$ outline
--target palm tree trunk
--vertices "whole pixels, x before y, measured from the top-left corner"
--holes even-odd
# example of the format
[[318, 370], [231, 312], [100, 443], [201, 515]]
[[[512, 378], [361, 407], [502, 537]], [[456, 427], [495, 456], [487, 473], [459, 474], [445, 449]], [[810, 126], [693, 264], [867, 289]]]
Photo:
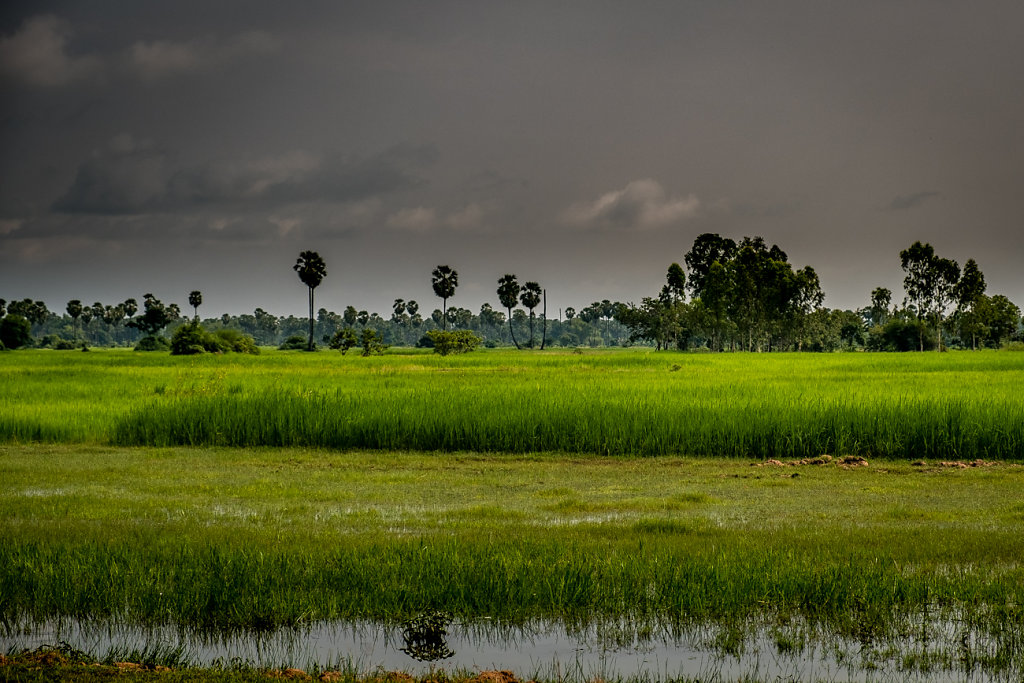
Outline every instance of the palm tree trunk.
[[313, 351], [313, 335], [314, 331], [313, 322], [313, 313], [314, 299], [313, 288], [309, 286], [309, 333], [307, 349], [309, 351]]

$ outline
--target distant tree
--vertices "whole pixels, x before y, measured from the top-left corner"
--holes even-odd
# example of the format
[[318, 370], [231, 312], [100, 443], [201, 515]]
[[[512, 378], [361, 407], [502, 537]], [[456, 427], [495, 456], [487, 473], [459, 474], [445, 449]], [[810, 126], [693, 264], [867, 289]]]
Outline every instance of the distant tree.
[[432, 271], [432, 286], [435, 293], [443, 302], [441, 323], [444, 330], [445, 328], [445, 316], [447, 299], [454, 295], [456, 287], [458, 286], [458, 275], [455, 270], [446, 265], [440, 265]]
[[198, 320], [198, 308], [202, 303], [202, 293], [198, 290], [194, 290], [189, 293], [188, 299], [189, 305], [193, 307], [194, 311], [194, 319]]
[[146, 293], [144, 298], [142, 315], [134, 318], [128, 322], [128, 326], [138, 329], [147, 337], [155, 337], [168, 325], [180, 317], [180, 310], [176, 304], [165, 305], [151, 293]]
[[9, 313], [0, 322], [0, 348], [16, 349], [25, 346], [31, 345], [32, 341], [30, 322], [24, 317], [16, 313]]
[[529, 348], [534, 348], [535, 343], [534, 328], [535, 314], [534, 310], [541, 302], [542, 291], [540, 286], [537, 282], [527, 281], [523, 286], [520, 296], [520, 302], [529, 312], [529, 323], [530, 335]]
[[882, 287], [878, 287], [873, 290], [871, 294], [870, 319], [871, 318], [872, 325], [885, 325], [889, 317], [892, 293], [889, 289]]
[[395, 321], [400, 323], [402, 317], [405, 313], [406, 309], [406, 304], [404, 300], [400, 298], [395, 298], [393, 305], [393, 318]]
[[498, 280], [497, 295], [502, 306], [506, 307], [508, 314], [507, 318], [511, 337], [513, 342], [517, 349], [521, 349], [515, 337], [512, 324], [513, 318], [512, 309], [517, 306], [520, 287], [514, 274], [506, 274]]
[[576, 315], [576, 310], [572, 307], [567, 307], [565, 310], [565, 315], [567, 320], [571, 321]]
[[724, 265], [735, 257], [737, 249], [736, 243], [731, 239], [722, 237], [715, 233], [703, 233], [696, 238], [689, 252], [684, 256], [684, 260], [690, 272], [688, 284], [694, 297], [704, 298], [704, 292], [707, 278], [713, 263], [718, 262]]
[[299, 256], [293, 268], [298, 274], [300, 279], [308, 288], [309, 320], [308, 351], [313, 351], [314, 347], [313, 333], [314, 323], [313, 313], [314, 307], [314, 290], [322, 281], [327, 274], [325, 262], [316, 251], [302, 251]]
[[347, 327], [336, 331], [329, 343], [329, 347], [340, 351], [344, 355], [352, 348], [358, 344], [358, 339], [353, 329]]
[[72, 318], [73, 324], [73, 332], [75, 340], [78, 341], [78, 330], [77, 328], [78, 320], [81, 316], [83, 311], [83, 307], [80, 300], [75, 299], [69, 301], [66, 308], [68, 315]]
[[[915, 306], [919, 319], [930, 320], [935, 328], [938, 339], [938, 350], [942, 350], [942, 323], [946, 307], [953, 301], [955, 288], [959, 280], [959, 266], [954, 261], [936, 256], [932, 246], [918, 241], [900, 253], [902, 267], [905, 272], [904, 285], [908, 297]], [[919, 351], [924, 349], [923, 333], [920, 338]]]
[[998, 346], [1009, 338], [1017, 329], [1018, 325], [1021, 321], [1021, 310], [1004, 295], [996, 295], [991, 297], [983, 296], [979, 302], [979, 307], [983, 324], [987, 327], [989, 343], [994, 346]]
[[371, 355], [381, 355], [390, 346], [383, 343], [383, 339], [376, 330], [368, 327], [362, 330], [361, 334], [362, 356], [367, 357]]
[[685, 296], [686, 277], [685, 272], [681, 266], [677, 263], [672, 263], [668, 269], [666, 278], [665, 293], [671, 298], [673, 302], [683, 300]]
[[358, 313], [356, 308], [350, 305], [345, 308], [343, 315], [343, 319], [346, 325], [350, 327], [356, 325], [358, 318]]
[[6, 305], [7, 303], [5, 299], [0, 298], [0, 318], [3, 318], [6, 314]]
[[357, 315], [357, 321], [361, 326], [365, 327], [368, 323], [370, 318], [370, 314], [365, 310], [360, 310]]
[[978, 334], [983, 332], [983, 328], [978, 311], [979, 304], [985, 292], [986, 284], [984, 277], [974, 259], [969, 259], [965, 264], [960, 279], [955, 288], [955, 295], [957, 303], [957, 311], [962, 335], [966, 334], [971, 337], [971, 348], [976, 351]]
[[414, 317], [418, 314], [419, 308], [419, 304], [414, 300], [409, 300], [406, 304], [406, 310], [409, 315]]
[[808, 316], [821, 307], [824, 297], [816, 271], [810, 266], [806, 266], [793, 274], [791, 291], [786, 293], [791, 294], [789, 304], [793, 319], [793, 327], [797, 341], [797, 350], [802, 352], [805, 326]]

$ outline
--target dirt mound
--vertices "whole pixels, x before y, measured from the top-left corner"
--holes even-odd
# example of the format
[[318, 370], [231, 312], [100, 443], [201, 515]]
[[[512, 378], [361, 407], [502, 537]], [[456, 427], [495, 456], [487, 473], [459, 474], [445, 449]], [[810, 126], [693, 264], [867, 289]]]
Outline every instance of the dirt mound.
[[520, 683], [512, 672], [503, 670], [501, 671], [483, 671], [475, 677], [470, 679], [469, 683]]

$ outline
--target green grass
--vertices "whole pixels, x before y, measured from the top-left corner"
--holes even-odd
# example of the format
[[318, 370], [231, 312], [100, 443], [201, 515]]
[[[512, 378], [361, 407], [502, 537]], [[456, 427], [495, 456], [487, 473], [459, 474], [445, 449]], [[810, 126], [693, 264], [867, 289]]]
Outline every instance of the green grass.
[[660, 455], [703, 455], [766, 458], [805, 457], [826, 453], [903, 458], [1024, 458], [1024, 357], [996, 352], [929, 354], [677, 354], [633, 349], [580, 354], [492, 351], [447, 358], [412, 352], [367, 358], [330, 353], [184, 358], [128, 352], [21, 352], [0, 355], [0, 442], [103, 443], [123, 445], [297, 446], [322, 448], [527, 453], [542, 451], [593, 454]]
[[730, 622], [799, 617], [841, 634], [855, 635], [865, 628], [891, 634], [905, 616], [926, 609], [955, 613], [985, 633], [1018, 633], [1024, 625], [1024, 520], [1019, 512], [1024, 466], [951, 470], [890, 462], [848, 471], [832, 465], [802, 467], [796, 479], [789, 468], [759, 468], [739, 461], [501, 456], [278, 450], [0, 446], [0, 615], [6, 622], [57, 617], [112, 618], [140, 624], [174, 622], [207, 629], [264, 628], [325, 619], [399, 619], [433, 609], [518, 622], [541, 618], [575, 621], [624, 618], [672, 623]]

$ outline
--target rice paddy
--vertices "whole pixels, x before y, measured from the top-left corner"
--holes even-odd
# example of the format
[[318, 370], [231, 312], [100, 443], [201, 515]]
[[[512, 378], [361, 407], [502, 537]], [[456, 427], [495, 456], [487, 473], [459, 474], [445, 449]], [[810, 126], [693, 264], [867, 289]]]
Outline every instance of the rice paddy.
[[546, 451], [620, 455], [699, 455], [759, 458], [810, 457], [827, 454], [898, 458], [971, 458], [1014, 459], [1024, 457], [1024, 357], [1016, 353], [878, 354], [659, 354], [641, 349], [613, 352], [523, 354], [503, 351], [447, 358], [407, 353], [368, 359], [330, 354], [280, 353], [257, 357], [174, 358], [114, 351], [86, 354], [47, 352], [0, 355], [0, 371], [7, 380], [0, 392], [0, 442], [89, 442], [133, 446], [205, 445], [527, 453]]
[[[966, 672], [1010, 679], [1024, 671], [1024, 485], [1021, 384], [1024, 360], [1010, 353], [798, 356], [663, 354], [629, 350], [581, 355], [493, 353], [446, 359], [412, 353], [365, 359], [322, 353], [186, 359], [122, 352], [0, 354], [0, 618], [8, 634], [51, 619], [185, 628], [210, 633], [248, 633], [342, 621], [394, 624], [436, 611], [468, 623], [483, 619], [514, 625], [561, 623], [572, 629], [614, 624], [632, 639], [653, 630], [712, 629], [709, 647], [731, 654], [764, 634], [796, 657], [810, 640], [833, 638], [894, 657], [910, 669]], [[810, 458], [800, 465], [763, 465], [768, 458]], [[946, 648], [937, 631], [952, 629], [952, 645]]]

